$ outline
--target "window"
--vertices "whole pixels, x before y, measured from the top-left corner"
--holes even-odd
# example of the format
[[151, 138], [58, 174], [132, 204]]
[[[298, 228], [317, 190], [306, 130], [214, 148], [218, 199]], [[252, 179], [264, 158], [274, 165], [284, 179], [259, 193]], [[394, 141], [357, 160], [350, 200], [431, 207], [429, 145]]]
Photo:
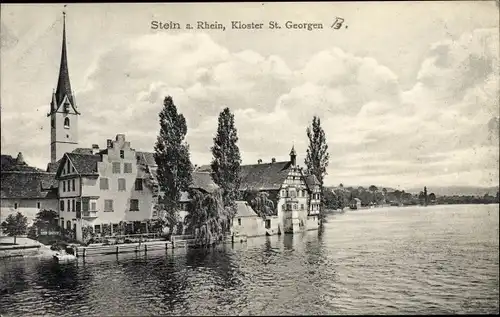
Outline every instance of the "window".
[[71, 208], [70, 200], [67, 200], [67, 210], [68, 212], [71, 211], [70, 206]]
[[41, 203], [39, 202], [37, 202], [37, 209], [40, 209], [41, 207]]
[[70, 126], [70, 120], [67, 116], [64, 120], [64, 128], [69, 128]]
[[238, 218], [238, 225], [241, 226], [241, 218]]
[[137, 199], [131, 199], [130, 202], [130, 211], [139, 211], [139, 200]]
[[286, 205], [282, 205], [282, 210], [286, 210]]
[[64, 225], [65, 221], [64, 223], [64, 218], [61, 218], [61, 229], [64, 229]]
[[95, 232], [96, 234], [101, 232], [101, 228], [100, 225], [95, 225]]
[[301, 204], [301, 208], [299, 209], [304, 210], [304, 204]]
[[120, 150], [120, 158], [123, 159], [124, 159], [124, 150]]
[[97, 205], [96, 201], [92, 201], [91, 204], [91, 211], [96, 211], [97, 209]]
[[109, 182], [108, 178], [100, 178], [100, 189], [103, 190], [108, 190], [109, 188]]
[[284, 190], [282, 190], [282, 194], [281, 194], [284, 198], [286, 195], [286, 191]]
[[124, 173], [132, 173], [132, 164], [130, 163], [124, 163]]
[[69, 230], [71, 229], [71, 222], [69, 219], [66, 223], [66, 229]]
[[65, 181], [61, 182], [63, 183], [63, 192], [67, 191], [66, 190], [66, 182]]
[[83, 197], [82, 200], [82, 211], [89, 211], [89, 198], [87, 197]]
[[14, 203], [14, 209], [18, 209], [18, 203]]
[[77, 212], [81, 212], [81, 202], [80, 201], [76, 201], [76, 210]]
[[75, 212], [76, 210], [76, 202], [73, 198], [72, 203], [72, 211]]
[[265, 226], [266, 229], [270, 229], [271, 227], [271, 219], [266, 219]]
[[113, 162], [112, 165], [112, 172], [115, 174], [122, 172], [121, 171], [120, 167], [120, 163], [118, 162]]
[[298, 205], [296, 204], [293, 205], [295, 211], [296, 210], [298, 209]]
[[104, 203], [105, 203], [104, 206], [104, 212], [113, 212], [113, 200], [105, 200]]
[[64, 211], [64, 205], [65, 207], [64, 203], [64, 200], [61, 200], [60, 203], [60, 211]]
[[138, 191], [143, 190], [143, 180], [141, 178], [137, 178], [135, 182], [135, 190], [137, 190]]
[[119, 178], [118, 181], [118, 190], [121, 191], [125, 191], [126, 189], [126, 180], [123, 178]]
[[74, 192], [76, 187], [75, 184], [75, 179], [72, 179], [72, 189]]

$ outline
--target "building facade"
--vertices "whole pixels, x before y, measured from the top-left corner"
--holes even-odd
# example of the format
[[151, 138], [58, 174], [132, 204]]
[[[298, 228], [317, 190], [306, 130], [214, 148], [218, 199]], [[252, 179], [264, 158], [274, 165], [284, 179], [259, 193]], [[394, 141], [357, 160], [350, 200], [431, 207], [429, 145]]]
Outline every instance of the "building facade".
[[44, 209], [57, 210], [58, 199], [57, 198], [57, 184], [55, 181], [55, 173], [48, 173], [26, 164], [20, 152], [15, 160], [9, 155], [2, 155], [1, 183], [0, 196], [0, 224], [10, 215], [20, 212], [28, 218], [28, 226], [32, 225], [37, 213]]
[[[242, 165], [240, 172], [241, 180], [239, 190], [241, 199], [250, 203], [261, 198], [263, 193], [265, 202], [253, 205], [261, 205], [271, 206], [272, 212], [265, 216], [264, 228], [267, 235], [286, 233], [293, 233], [308, 230], [314, 230], [319, 228], [319, 214], [321, 203], [321, 195], [319, 182], [314, 175], [307, 175], [303, 169], [296, 164], [296, 152], [292, 146], [289, 161], [276, 162], [273, 158], [270, 163], [263, 163], [260, 159], [257, 164], [247, 165]], [[200, 172], [210, 172], [211, 168], [208, 164], [197, 169]], [[255, 213], [260, 211], [254, 208]]]
[[114, 140], [107, 140], [107, 149], [101, 150], [95, 146], [86, 153], [65, 153], [59, 164], [55, 177], [58, 182], [59, 190], [58, 194], [59, 200], [58, 206], [61, 227], [75, 229], [78, 241], [82, 239], [82, 227], [89, 227], [91, 231], [99, 235], [107, 235], [116, 233], [121, 223], [133, 226], [155, 217], [154, 208], [159, 191], [153, 170], [156, 166], [151, 163], [152, 153], [134, 151], [125, 139], [125, 135], [119, 133]]

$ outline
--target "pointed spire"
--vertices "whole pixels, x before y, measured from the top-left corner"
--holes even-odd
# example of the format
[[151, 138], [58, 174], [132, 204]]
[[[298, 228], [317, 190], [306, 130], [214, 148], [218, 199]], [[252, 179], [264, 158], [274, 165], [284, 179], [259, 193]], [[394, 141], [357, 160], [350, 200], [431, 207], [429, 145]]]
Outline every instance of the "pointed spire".
[[294, 148], [294, 145], [293, 145], [291, 150], [290, 155], [296, 155], [296, 152]]
[[290, 161], [293, 167], [294, 166], [296, 165], [296, 152], [294, 148], [294, 146], [293, 144], [290, 154]]
[[60, 66], [57, 88], [55, 94], [57, 104], [56, 107], [57, 109], [59, 107], [65, 96], [67, 96], [70, 103], [74, 105], [73, 100], [72, 92], [70, 82], [69, 74], [67, 56], [66, 39], [66, 35], [65, 20], [66, 14], [63, 10], [63, 31], [62, 46]]

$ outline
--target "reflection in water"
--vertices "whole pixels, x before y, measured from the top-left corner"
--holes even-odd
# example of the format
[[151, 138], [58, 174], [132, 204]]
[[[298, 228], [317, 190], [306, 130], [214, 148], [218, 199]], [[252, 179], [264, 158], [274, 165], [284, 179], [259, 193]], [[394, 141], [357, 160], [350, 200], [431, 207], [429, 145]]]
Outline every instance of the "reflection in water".
[[92, 257], [78, 263], [60, 265], [31, 258], [0, 261], [0, 313], [7, 315], [198, 315], [346, 314], [437, 313], [498, 313], [499, 266], [498, 245], [498, 205], [478, 206], [439, 206], [427, 208], [400, 208], [360, 210], [330, 217], [324, 229], [292, 235], [252, 238], [245, 243], [237, 243], [209, 249], [161, 250], [140, 254], [126, 254]]

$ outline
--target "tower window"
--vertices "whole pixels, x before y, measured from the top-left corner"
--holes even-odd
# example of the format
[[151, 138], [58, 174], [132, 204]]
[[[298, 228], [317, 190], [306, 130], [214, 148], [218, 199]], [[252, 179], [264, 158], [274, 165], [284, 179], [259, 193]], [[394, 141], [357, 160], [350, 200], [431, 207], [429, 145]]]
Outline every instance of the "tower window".
[[64, 128], [69, 128], [70, 126], [70, 120], [67, 116], [64, 120]]

